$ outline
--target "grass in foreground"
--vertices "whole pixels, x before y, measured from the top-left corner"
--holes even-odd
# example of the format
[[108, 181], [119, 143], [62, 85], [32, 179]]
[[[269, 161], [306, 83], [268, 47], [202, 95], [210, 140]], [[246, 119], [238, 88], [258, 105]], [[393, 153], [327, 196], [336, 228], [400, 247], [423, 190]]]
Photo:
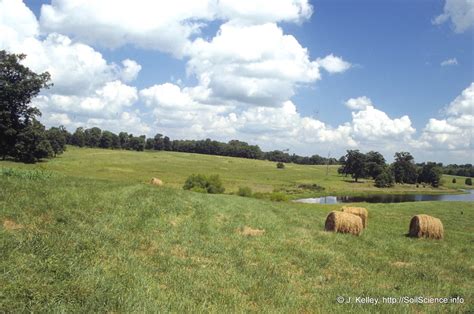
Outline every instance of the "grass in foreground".
[[[71, 167], [67, 172], [75, 175], [55, 175], [45, 178], [1, 177], [0, 184], [0, 310], [8, 312], [30, 311], [75, 312], [209, 311], [320, 312], [407, 312], [474, 312], [474, 254], [471, 247], [474, 242], [474, 209], [471, 203], [427, 202], [392, 204], [366, 204], [370, 214], [368, 229], [359, 237], [323, 232], [325, 216], [336, 206], [277, 203], [228, 195], [208, 195], [135, 183], [139, 176], [133, 170], [131, 181], [80, 178], [79, 158], [73, 169], [66, 157], [50, 168]], [[462, 296], [466, 303], [453, 305], [374, 305], [336, 304], [336, 296], [354, 297], [359, 296], [424, 296], [439, 297]], [[446, 239], [440, 241], [416, 240], [405, 237], [411, 216], [423, 212], [441, 218], [445, 226]], [[261, 236], [244, 236], [238, 232], [245, 227], [266, 231]], [[90, 167], [98, 169], [93, 163], [81, 169], [91, 177]]]

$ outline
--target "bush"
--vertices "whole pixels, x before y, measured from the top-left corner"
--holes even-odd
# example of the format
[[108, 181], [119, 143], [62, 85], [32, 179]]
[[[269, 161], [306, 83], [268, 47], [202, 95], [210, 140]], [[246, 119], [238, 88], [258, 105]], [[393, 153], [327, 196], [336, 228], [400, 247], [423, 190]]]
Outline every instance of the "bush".
[[273, 201], [281, 202], [282, 201], [287, 201], [288, 199], [287, 195], [281, 192], [272, 192], [270, 195], [270, 200]]
[[187, 190], [191, 190], [197, 192], [215, 194], [224, 193], [225, 189], [222, 185], [219, 175], [204, 176], [206, 175], [196, 174], [198, 175], [192, 174], [194, 175], [189, 176], [184, 184], [183, 189]]
[[284, 169], [285, 168], [285, 164], [281, 162], [278, 162], [277, 164], [277, 168], [280, 169]]
[[254, 198], [261, 199], [265, 199], [266, 197], [267, 194], [268, 196], [268, 193], [257, 192], [256, 191], [253, 195]]
[[250, 197], [252, 196], [252, 192], [251, 188], [247, 187], [239, 187], [237, 194], [240, 196], [245, 197]]
[[466, 178], [465, 180], [465, 184], [471, 186], [472, 186], [472, 179], [470, 178]]
[[377, 176], [375, 180], [375, 186], [379, 188], [383, 188], [392, 187], [394, 184], [394, 179], [390, 171], [386, 170], [385, 170]]
[[452, 181], [452, 183], [456, 183], [456, 178], [453, 178]]

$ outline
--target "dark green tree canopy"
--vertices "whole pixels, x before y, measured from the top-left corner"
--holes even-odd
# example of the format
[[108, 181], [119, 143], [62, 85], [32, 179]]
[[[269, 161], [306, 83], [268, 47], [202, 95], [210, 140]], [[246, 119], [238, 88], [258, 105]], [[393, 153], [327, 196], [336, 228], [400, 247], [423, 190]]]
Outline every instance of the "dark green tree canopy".
[[420, 183], [426, 183], [430, 184], [434, 187], [439, 187], [441, 179], [442, 174], [442, 170], [441, 168], [437, 163], [433, 162], [428, 162], [427, 164], [423, 163], [420, 168], [419, 168], [417, 181]]
[[[47, 72], [39, 74], [35, 73], [21, 63], [26, 56], [22, 54], [12, 54], [0, 49], [0, 155], [5, 159], [7, 155], [19, 160], [28, 160], [28, 162], [34, 162], [36, 157], [46, 155], [24, 150], [33, 148], [37, 144], [38, 137], [41, 130], [40, 124], [35, 118], [41, 114], [38, 109], [30, 105], [31, 100], [38, 95], [41, 89], [50, 87], [50, 74]], [[52, 151], [51, 144], [47, 145], [43, 143], [44, 151]], [[44, 137], [43, 133], [40, 137]]]
[[366, 154], [366, 171], [368, 176], [374, 178], [372, 179], [376, 179], [384, 170], [386, 166], [386, 162], [384, 157], [383, 156], [383, 155], [378, 152], [374, 151], [371, 151]]
[[414, 157], [408, 152], [396, 152], [394, 158], [395, 156], [395, 162], [391, 165], [394, 178], [396, 183], [407, 183], [412, 184], [416, 183], [417, 179], [417, 171], [416, 166], [414, 162]]
[[345, 156], [345, 162], [341, 168], [340, 172], [347, 175], [351, 175], [355, 180], [357, 182], [359, 178], [366, 177], [367, 173], [367, 168], [366, 163], [367, 159], [366, 155], [362, 153], [358, 150], [347, 150], [347, 154]]

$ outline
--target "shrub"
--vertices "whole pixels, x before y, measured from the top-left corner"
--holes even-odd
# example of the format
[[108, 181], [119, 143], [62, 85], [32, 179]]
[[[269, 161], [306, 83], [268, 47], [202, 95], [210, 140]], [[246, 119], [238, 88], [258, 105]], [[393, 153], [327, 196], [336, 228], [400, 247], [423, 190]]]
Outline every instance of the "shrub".
[[253, 194], [253, 197], [259, 199], [265, 199], [265, 198], [267, 194], [265, 193], [259, 192], [257, 192]]
[[251, 197], [252, 195], [252, 191], [250, 187], [239, 187], [237, 194], [240, 196], [245, 197]]
[[390, 171], [386, 170], [385, 170], [377, 176], [375, 180], [375, 186], [379, 188], [381, 188], [392, 187], [394, 184], [394, 179]]
[[471, 186], [472, 186], [472, 179], [470, 178], [466, 178], [465, 180], [465, 184]]
[[285, 164], [281, 162], [278, 162], [277, 164], [277, 168], [280, 169], [284, 169], [285, 168]]
[[193, 187], [189, 190], [195, 192], [200, 193], [208, 193], [208, 192], [205, 188], [197, 186], [195, 186]]
[[222, 185], [222, 183], [219, 176], [217, 175], [206, 176], [201, 174], [194, 174], [189, 176], [184, 184], [183, 189], [187, 190], [191, 190], [197, 192], [216, 194], [222, 193], [226, 190]]
[[456, 178], [453, 178], [452, 181], [452, 183], [456, 183]]
[[270, 195], [270, 200], [273, 201], [281, 202], [282, 201], [287, 201], [288, 199], [287, 195], [281, 192], [272, 192]]

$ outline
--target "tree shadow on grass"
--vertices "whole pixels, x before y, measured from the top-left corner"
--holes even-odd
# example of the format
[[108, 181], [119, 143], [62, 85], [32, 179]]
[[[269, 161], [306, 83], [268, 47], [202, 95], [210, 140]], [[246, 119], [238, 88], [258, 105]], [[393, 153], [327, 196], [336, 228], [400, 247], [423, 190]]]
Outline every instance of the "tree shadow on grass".
[[356, 184], [361, 184], [366, 182], [364, 181], [357, 181], [357, 182], [353, 180], [346, 179], [342, 181], [344, 181], [344, 182]]

